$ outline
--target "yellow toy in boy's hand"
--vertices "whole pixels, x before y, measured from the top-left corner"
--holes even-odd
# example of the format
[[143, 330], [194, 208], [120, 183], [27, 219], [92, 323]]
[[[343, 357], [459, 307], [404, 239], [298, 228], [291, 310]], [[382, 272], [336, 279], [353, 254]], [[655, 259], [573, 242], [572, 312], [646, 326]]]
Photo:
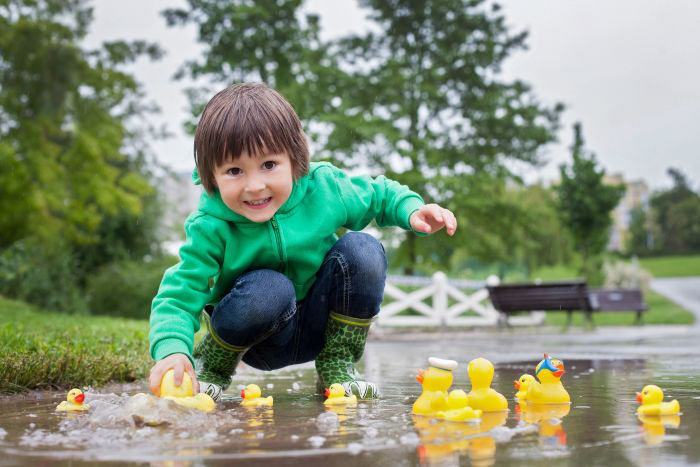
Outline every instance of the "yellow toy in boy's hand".
[[560, 379], [565, 372], [563, 361], [557, 358], [550, 358], [548, 354], [544, 352], [544, 359], [536, 366], [536, 376], [539, 381], [532, 381], [528, 389], [526, 400], [532, 403], [570, 403], [570, 396], [563, 386]]
[[468, 375], [473, 389], [468, 393], [469, 405], [474, 409], [478, 409], [487, 412], [492, 412], [506, 410], [508, 409], [508, 404], [505, 397], [490, 387], [493, 378], [494, 370], [493, 364], [485, 358], [477, 358], [468, 363]]
[[177, 397], [190, 397], [194, 395], [192, 381], [188, 373], [184, 371], [181, 386], [175, 386], [174, 370], [170, 368], [164, 375], [161, 381], [160, 393], [160, 397], [170, 396]]
[[208, 395], [204, 393], [199, 393], [193, 396], [193, 387], [191, 378], [187, 372], [183, 373], [183, 380], [180, 386], [175, 386], [174, 375], [174, 370], [170, 369], [164, 375], [161, 381], [160, 393], [160, 397], [170, 400], [181, 406], [204, 411], [208, 414], [215, 409], [216, 405], [212, 398]]
[[669, 402], [663, 402], [663, 391], [657, 385], [646, 385], [641, 392], [636, 392], [637, 401], [641, 403], [637, 410], [637, 413], [643, 415], [677, 415], [680, 411], [680, 407], [678, 401], [675, 399]]
[[324, 401], [324, 405], [357, 405], [357, 397], [353, 394], [347, 397], [345, 395], [345, 389], [340, 383], [335, 383], [325, 390], [326, 401]]
[[74, 388], [68, 392], [66, 401], [62, 401], [56, 408], [57, 411], [75, 412], [88, 410], [91, 407], [87, 404], [84, 404], [84, 394], [80, 389]]
[[273, 397], [271, 396], [264, 398], [261, 397], [261, 390], [259, 386], [255, 384], [248, 384], [246, 388], [241, 391], [241, 396], [244, 400], [241, 402], [241, 405], [246, 406], [273, 406]]
[[514, 381], [515, 389], [519, 389], [514, 396], [518, 399], [525, 399], [527, 395], [528, 390], [531, 383], [535, 381], [534, 375], [527, 374], [523, 374], [518, 380]]

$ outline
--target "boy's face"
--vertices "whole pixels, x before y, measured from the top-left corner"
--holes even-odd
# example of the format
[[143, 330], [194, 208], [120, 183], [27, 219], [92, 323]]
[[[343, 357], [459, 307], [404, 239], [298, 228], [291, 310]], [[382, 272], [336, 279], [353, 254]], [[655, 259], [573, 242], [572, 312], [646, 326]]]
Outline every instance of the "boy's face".
[[228, 208], [254, 222], [265, 222], [272, 218], [280, 207], [285, 203], [291, 194], [293, 183], [293, 170], [291, 160], [287, 153], [273, 154], [268, 153], [258, 156], [251, 156], [245, 151], [235, 160], [229, 159], [214, 170], [215, 181], [224, 202]]

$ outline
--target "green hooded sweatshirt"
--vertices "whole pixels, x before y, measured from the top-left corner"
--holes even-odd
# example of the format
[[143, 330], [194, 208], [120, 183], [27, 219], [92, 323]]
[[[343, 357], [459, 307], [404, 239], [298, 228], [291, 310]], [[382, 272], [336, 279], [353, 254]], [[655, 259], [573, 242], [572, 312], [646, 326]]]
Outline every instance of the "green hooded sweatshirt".
[[409, 216], [424, 204], [420, 196], [398, 183], [383, 177], [351, 177], [329, 163], [312, 163], [309, 174], [295, 182], [289, 198], [268, 222], [255, 223], [232, 211], [224, 204], [218, 191], [211, 194], [202, 193], [198, 209], [189, 216], [185, 223], [186, 240], [179, 252], [180, 262], [165, 272], [158, 292], [152, 303], [150, 319], [150, 355], [157, 361], [176, 352], [192, 356], [195, 332], [199, 329], [199, 315], [205, 305], [218, 303], [229, 292], [235, 280], [248, 270], [269, 269], [281, 272], [291, 280], [295, 288], [297, 300], [303, 299], [313, 284], [325, 256], [338, 239], [335, 233], [341, 226], [353, 230], [362, 230], [375, 218], [379, 226], [395, 225], [410, 231]]

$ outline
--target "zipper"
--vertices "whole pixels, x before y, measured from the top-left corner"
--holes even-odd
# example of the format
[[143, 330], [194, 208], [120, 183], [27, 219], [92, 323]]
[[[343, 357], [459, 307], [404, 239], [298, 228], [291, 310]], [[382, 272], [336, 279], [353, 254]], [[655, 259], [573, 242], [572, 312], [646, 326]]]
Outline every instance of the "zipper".
[[270, 220], [277, 246], [278, 255], [280, 259], [282, 266], [282, 272], [286, 274], [286, 270], [287, 266], [286, 261], [287, 260], [284, 248], [281, 234], [280, 230], [279, 225], [274, 215]]

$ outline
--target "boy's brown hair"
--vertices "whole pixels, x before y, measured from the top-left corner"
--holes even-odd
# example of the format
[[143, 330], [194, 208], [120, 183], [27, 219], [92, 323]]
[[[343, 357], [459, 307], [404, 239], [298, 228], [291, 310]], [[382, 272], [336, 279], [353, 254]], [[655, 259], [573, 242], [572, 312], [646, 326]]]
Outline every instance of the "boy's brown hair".
[[291, 160], [295, 181], [309, 173], [309, 152], [306, 138], [300, 120], [287, 100], [274, 90], [261, 83], [242, 83], [233, 85], [217, 93], [208, 103], [203, 112], [196, 130], [194, 141], [194, 156], [200, 180], [208, 194], [216, 190], [214, 172], [217, 167], [231, 158], [235, 160], [245, 151], [252, 156], [261, 156], [267, 152], [276, 154], [287, 152]]

